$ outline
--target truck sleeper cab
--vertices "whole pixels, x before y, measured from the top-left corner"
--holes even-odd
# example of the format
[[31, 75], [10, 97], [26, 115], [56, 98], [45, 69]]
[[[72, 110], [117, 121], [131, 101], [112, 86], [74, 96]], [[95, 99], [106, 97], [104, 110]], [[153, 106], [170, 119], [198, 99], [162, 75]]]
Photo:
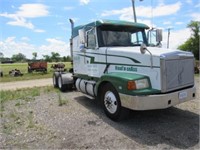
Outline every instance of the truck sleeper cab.
[[99, 20], [82, 26], [74, 27], [72, 25], [71, 49], [73, 61], [73, 74], [71, 78], [66, 79], [67, 75], [63, 74], [57, 75], [54, 80], [56, 85], [55, 79], [60, 81], [60, 89], [65, 86], [74, 84], [77, 90], [80, 91], [90, 97], [100, 99], [102, 103], [105, 112], [108, 117], [114, 120], [119, 119], [123, 107], [136, 110], [164, 109], [195, 98], [194, 73], [194, 57], [192, 53], [178, 50], [166, 49], [160, 47], [160, 35], [153, 37], [147, 38], [145, 31], [150, 28], [144, 24], [125, 21], [103, 20]]

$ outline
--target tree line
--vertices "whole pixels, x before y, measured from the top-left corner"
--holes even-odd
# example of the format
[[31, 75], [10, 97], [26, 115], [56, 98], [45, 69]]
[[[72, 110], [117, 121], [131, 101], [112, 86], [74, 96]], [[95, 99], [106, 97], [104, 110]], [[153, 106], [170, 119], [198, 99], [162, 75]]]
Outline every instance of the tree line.
[[[0, 52], [0, 62], [25, 62], [34, 61], [38, 61], [37, 58], [38, 54], [37, 56], [37, 52], [33, 52], [32, 54], [33, 58], [31, 59], [27, 59], [25, 55], [21, 53], [15, 54], [11, 56], [13, 57], [9, 58], [5, 57], [4, 56], [2, 52]], [[61, 57], [59, 53], [55, 52], [51, 52], [51, 55], [43, 55], [43, 58], [41, 59], [40, 60], [48, 62], [69, 62], [71, 61], [71, 57], [69, 56], [65, 56]]]
[[190, 28], [191, 32], [191, 37], [184, 43], [177, 48], [182, 50], [186, 51], [189, 51], [193, 53], [196, 60], [199, 60], [199, 56], [200, 40], [200, 21], [191, 21], [187, 26], [187, 28]]

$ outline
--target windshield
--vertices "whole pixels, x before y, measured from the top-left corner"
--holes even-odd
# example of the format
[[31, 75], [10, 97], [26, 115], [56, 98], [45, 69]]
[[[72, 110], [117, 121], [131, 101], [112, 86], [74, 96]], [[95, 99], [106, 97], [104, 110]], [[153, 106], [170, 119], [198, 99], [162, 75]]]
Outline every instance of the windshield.
[[102, 47], [120, 46], [139, 46], [143, 43], [146, 43], [146, 38], [145, 33], [143, 29], [134, 29], [136, 30], [130, 29], [123, 29], [126, 27], [114, 29], [105, 28], [103, 29], [100, 29], [100, 36], [101, 38], [99, 46]]

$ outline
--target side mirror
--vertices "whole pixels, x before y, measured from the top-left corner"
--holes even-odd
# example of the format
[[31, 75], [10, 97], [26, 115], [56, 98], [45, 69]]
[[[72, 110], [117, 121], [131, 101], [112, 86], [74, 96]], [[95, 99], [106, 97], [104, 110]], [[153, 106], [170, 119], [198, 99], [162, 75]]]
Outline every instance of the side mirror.
[[143, 43], [142, 45], [141, 43], [140, 50], [141, 54], [145, 54], [147, 49], [146, 45]]
[[156, 29], [156, 42], [160, 43], [162, 40], [162, 29]]
[[86, 42], [86, 33], [84, 29], [81, 29], [77, 32], [79, 32], [79, 39], [81, 44], [85, 44]]

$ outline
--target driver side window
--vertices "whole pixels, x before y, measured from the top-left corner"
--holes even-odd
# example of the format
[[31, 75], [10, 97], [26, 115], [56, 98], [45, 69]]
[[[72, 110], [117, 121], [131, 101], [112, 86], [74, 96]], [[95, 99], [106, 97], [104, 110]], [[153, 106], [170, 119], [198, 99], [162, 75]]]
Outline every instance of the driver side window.
[[88, 49], [95, 49], [96, 45], [96, 40], [95, 33], [95, 29], [92, 29], [92, 30], [88, 32], [87, 37], [87, 45]]

